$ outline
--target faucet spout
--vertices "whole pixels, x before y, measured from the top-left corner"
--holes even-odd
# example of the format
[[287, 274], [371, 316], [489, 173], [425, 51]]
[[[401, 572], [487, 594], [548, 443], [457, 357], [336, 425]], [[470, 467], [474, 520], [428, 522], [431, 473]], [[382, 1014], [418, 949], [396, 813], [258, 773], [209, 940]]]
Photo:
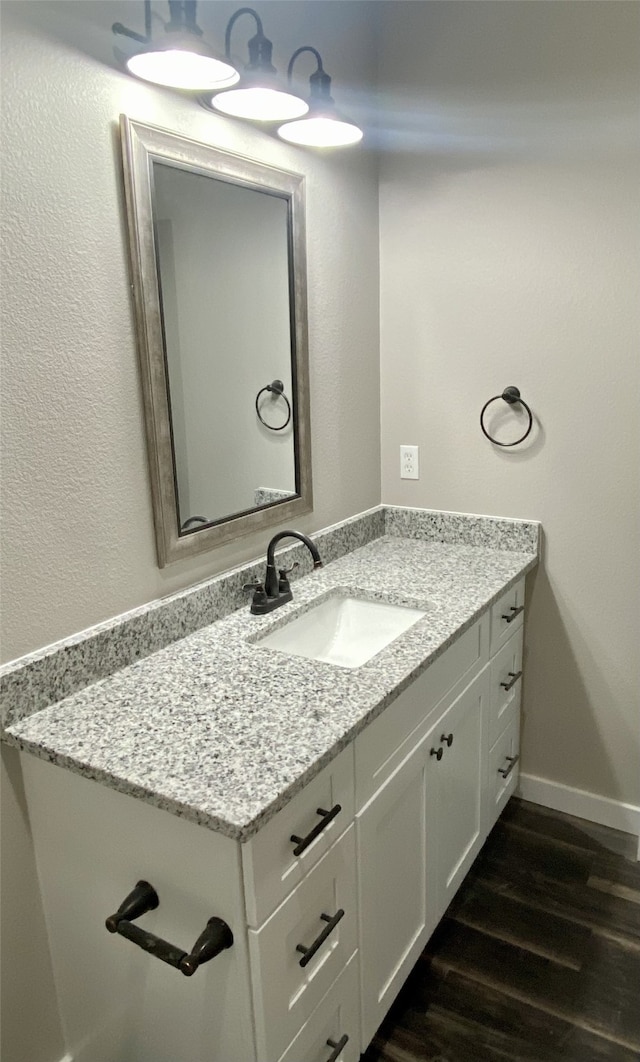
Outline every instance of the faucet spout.
[[281, 540], [290, 537], [300, 540], [309, 550], [314, 562], [314, 570], [322, 566], [322, 561], [318, 550], [315, 544], [309, 537], [302, 533], [294, 530], [285, 530], [276, 534], [269, 543], [267, 551], [267, 564], [265, 580], [265, 590], [268, 597], [277, 598], [279, 594], [278, 585], [278, 576], [275, 565], [275, 549]]
[[300, 532], [293, 530], [285, 530], [276, 534], [269, 543], [267, 550], [267, 564], [262, 597], [257, 599], [255, 593], [251, 608], [251, 613], [260, 615], [269, 612], [292, 599], [291, 589], [287, 578], [288, 570], [282, 569], [278, 574], [275, 561], [275, 550], [279, 542], [286, 538], [295, 538], [304, 544], [311, 554], [314, 564], [314, 570], [321, 567], [323, 563], [316, 545], [309, 537]]

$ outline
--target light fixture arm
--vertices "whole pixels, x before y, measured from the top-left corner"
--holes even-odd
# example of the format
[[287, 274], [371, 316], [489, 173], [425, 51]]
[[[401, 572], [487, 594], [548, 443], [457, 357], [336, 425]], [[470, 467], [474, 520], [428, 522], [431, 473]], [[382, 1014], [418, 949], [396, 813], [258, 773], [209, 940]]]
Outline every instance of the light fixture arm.
[[178, 32], [187, 31], [192, 33], [197, 36], [202, 36], [203, 32], [196, 22], [196, 0], [168, 0], [170, 15], [170, 21], [165, 24], [165, 29], [169, 32]]
[[225, 35], [225, 55], [227, 59], [231, 59], [231, 34], [233, 26], [239, 17], [244, 14], [249, 14], [255, 19], [257, 32], [255, 36], [248, 41], [249, 55], [249, 62], [245, 68], [250, 71], [255, 70], [267, 71], [275, 74], [275, 68], [272, 63], [272, 42], [264, 36], [262, 21], [256, 11], [249, 7], [242, 7], [231, 17], [227, 25]]
[[152, 16], [151, 9], [151, 0], [144, 0], [145, 28], [145, 34], [144, 36], [126, 27], [121, 23], [117, 22], [112, 25], [112, 32], [117, 35], [126, 36], [140, 43], [145, 44], [150, 43], [151, 39]]
[[333, 103], [330, 92], [331, 82], [331, 77], [325, 72], [320, 54], [316, 49], [311, 46], [300, 46], [293, 54], [289, 62], [287, 73], [289, 86], [292, 82], [293, 68], [296, 60], [300, 54], [307, 52], [313, 54], [317, 61], [317, 68], [310, 78], [310, 94], [312, 99], [322, 100], [329, 103]]

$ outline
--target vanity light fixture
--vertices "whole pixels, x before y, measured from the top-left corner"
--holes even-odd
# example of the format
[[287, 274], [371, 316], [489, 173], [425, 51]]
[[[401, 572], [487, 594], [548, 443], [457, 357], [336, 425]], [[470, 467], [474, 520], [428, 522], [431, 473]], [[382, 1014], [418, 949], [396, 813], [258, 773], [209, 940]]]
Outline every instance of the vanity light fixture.
[[169, 0], [170, 20], [164, 25], [168, 38], [153, 43], [151, 28], [151, 0], [144, 0], [145, 20], [145, 35], [139, 34], [116, 22], [112, 28], [114, 34], [128, 37], [143, 46], [124, 61], [129, 72], [140, 79], [168, 87], [192, 91], [203, 91], [228, 87], [238, 82], [240, 75], [230, 62], [217, 57], [201, 39], [202, 31], [196, 22], [196, 0]]
[[272, 63], [272, 42], [264, 35], [261, 18], [252, 8], [242, 7], [230, 18], [225, 35], [225, 53], [227, 61], [231, 64], [231, 34], [234, 24], [241, 15], [250, 14], [256, 21], [257, 33], [248, 41], [249, 61], [241, 77], [239, 86], [222, 92], [211, 99], [201, 99], [203, 104], [229, 116], [264, 122], [284, 121], [302, 116], [308, 111], [308, 104], [300, 97], [279, 82], [276, 69]]
[[362, 130], [356, 125], [340, 115], [330, 94], [331, 78], [324, 70], [321, 57], [317, 50], [310, 46], [302, 46], [293, 53], [288, 68], [288, 83], [291, 84], [294, 64], [299, 55], [305, 52], [313, 53], [317, 61], [317, 68], [310, 78], [310, 90], [309, 109], [306, 116], [283, 124], [277, 130], [278, 136], [289, 142], [303, 146], [334, 147], [351, 145], [360, 141], [363, 136]]

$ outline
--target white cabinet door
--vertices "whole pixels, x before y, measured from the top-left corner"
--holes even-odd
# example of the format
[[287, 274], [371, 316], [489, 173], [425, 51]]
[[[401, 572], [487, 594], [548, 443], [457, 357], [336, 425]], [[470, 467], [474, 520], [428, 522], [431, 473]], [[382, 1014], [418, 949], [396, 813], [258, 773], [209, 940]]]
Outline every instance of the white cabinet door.
[[358, 839], [360, 895], [359, 899], [362, 987], [362, 1042], [365, 1047], [370, 1041], [435, 926], [428, 921], [426, 878], [427, 844], [426, 820], [426, 769], [424, 745], [420, 744], [399, 766], [385, 785], [356, 817]]
[[435, 905], [430, 921], [439, 920], [455, 893], [484, 842], [483, 798], [487, 741], [488, 710], [490, 697], [490, 669], [488, 665], [453, 703], [429, 732], [425, 740], [425, 752], [427, 767], [427, 830], [429, 838], [429, 876], [427, 884], [430, 903]]

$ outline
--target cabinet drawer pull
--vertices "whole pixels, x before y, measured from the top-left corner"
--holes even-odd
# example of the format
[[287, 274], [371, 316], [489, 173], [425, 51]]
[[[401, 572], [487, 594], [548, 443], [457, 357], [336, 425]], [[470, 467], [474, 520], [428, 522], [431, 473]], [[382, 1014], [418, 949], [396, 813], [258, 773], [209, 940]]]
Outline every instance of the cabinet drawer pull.
[[305, 849], [310, 846], [313, 842], [335, 817], [339, 814], [342, 809], [340, 804], [337, 804], [328, 811], [319, 807], [316, 813], [322, 817], [320, 822], [303, 838], [296, 835], [291, 835], [290, 841], [296, 845], [293, 851], [293, 855], [297, 857], [302, 854]]
[[346, 1033], [340, 1040], [336, 1042], [331, 1039], [326, 1040], [326, 1045], [334, 1049], [326, 1062], [335, 1062], [350, 1039]]
[[159, 898], [154, 888], [147, 881], [139, 881], [120, 906], [117, 912], [106, 919], [106, 927], [109, 932], [119, 934], [159, 959], [179, 970], [186, 976], [194, 975], [199, 966], [209, 961], [233, 944], [233, 935], [231, 929], [222, 919], [215, 917], [209, 919], [204, 930], [197, 939], [189, 953], [135, 924], [134, 920], [159, 906]]
[[451, 747], [453, 742], [453, 733], [446, 735], [442, 734], [440, 739], [441, 743], [446, 743], [448, 747]]
[[303, 953], [303, 956], [299, 962], [299, 965], [304, 968], [310, 961], [319, 949], [336, 927], [345, 914], [344, 909], [339, 909], [333, 917], [324, 913], [319, 917], [328, 924], [325, 927], [314, 941], [308, 948], [304, 945], [300, 944], [296, 945], [296, 950]]
[[511, 681], [507, 682], [501, 682], [500, 685], [505, 691], [509, 691], [521, 677], [523, 673], [521, 669], [518, 673], [508, 672], [508, 674], [510, 677]]
[[437, 749], [433, 748], [430, 749], [430, 756], [435, 756], [439, 762], [442, 758], [443, 754], [443, 750], [441, 747]]
[[508, 767], [498, 769], [498, 773], [504, 778], [506, 779], [510, 774], [519, 760], [519, 755], [513, 756], [515, 757], [507, 756], [505, 757], [508, 762]]
[[511, 606], [510, 609], [511, 614], [502, 614], [501, 618], [507, 622], [505, 623], [511, 623], [518, 615], [524, 611], [524, 604], [519, 606]]

